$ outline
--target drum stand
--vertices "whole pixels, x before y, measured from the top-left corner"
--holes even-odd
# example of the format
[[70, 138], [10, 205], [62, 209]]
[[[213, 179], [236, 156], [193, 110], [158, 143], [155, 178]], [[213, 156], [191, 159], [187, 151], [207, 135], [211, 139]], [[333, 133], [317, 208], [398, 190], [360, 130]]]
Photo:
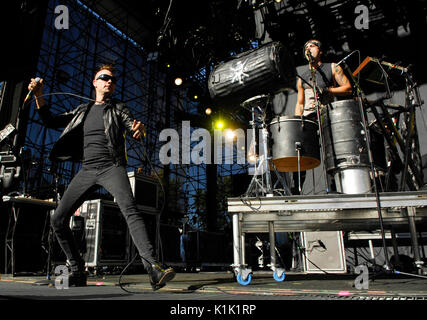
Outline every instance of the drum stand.
[[287, 195], [292, 195], [283, 177], [281, 177], [268, 154], [268, 132], [266, 124], [266, 115], [265, 110], [262, 106], [267, 104], [269, 96], [265, 95], [260, 95], [251, 98], [243, 102], [242, 106], [246, 108], [251, 107], [250, 111], [253, 119], [249, 122], [252, 128], [252, 136], [251, 147], [254, 155], [256, 151], [256, 131], [257, 125], [255, 119], [256, 108], [261, 112], [261, 114], [258, 119], [261, 120], [261, 142], [259, 159], [255, 159], [255, 171], [250, 184], [245, 194], [245, 196], [255, 195], [256, 197], [263, 196], [272, 197], [275, 190], [272, 185], [272, 181], [270, 171], [270, 166], [273, 168], [278, 179], [274, 187], [280, 182]]

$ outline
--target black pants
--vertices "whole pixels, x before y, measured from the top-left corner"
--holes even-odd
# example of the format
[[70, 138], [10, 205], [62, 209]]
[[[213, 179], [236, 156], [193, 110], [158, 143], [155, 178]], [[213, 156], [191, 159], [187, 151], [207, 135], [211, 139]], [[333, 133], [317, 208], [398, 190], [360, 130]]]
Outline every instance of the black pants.
[[119, 207], [126, 220], [132, 240], [137, 248], [145, 266], [156, 262], [153, 256], [153, 250], [147, 234], [145, 224], [141, 213], [137, 210], [136, 203], [132, 193], [126, 170], [123, 166], [117, 166], [111, 165], [103, 168], [89, 168], [83, 167], [79, 172], [72, 180], [65, 192], [55, 212], [51, 218], [51, 223], [59, 243], [68, 260], [71, 265], [81, 262], [81, 258], [76, 245], [73, 235], [69, 226], [70, 218], [77, 209], [84, 202], [86, 194], [92, 189], [97, 186], [103, 186], [110, 194], [114, 196]]

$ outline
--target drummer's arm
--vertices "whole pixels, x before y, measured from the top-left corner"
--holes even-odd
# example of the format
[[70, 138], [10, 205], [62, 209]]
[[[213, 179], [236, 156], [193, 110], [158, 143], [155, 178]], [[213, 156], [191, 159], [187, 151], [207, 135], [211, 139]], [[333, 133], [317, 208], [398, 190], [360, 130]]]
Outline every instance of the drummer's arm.
[[339, 66], [334, 64], [332, 67], [334, 81], [336, 85], [337, 86], [328, 88], [329, 93], [333, 94], [334, 95], [349, 95], [352, 93], [352, 89], [351, 84], [347, 77], [344, 73], [342, 68]]
[[301, 79], [298, 79], [297, 86], [298, 90], [297, 101], [295, 109], [295, 115], [299, 116], [303, 115], [304, 110], [305, 98], [304, 88], [303, 88]]

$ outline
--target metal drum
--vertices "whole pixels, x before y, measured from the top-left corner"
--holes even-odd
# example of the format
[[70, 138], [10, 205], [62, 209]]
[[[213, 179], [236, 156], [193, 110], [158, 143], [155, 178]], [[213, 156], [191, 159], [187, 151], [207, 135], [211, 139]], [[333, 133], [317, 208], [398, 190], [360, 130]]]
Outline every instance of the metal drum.
[[283, 116], [274, 119], [269, 125], [269, 128], [272, 139], [272, 160], [278, 171], [283, 172], [298, 172], [298, 158], [299, 160], [299, 167], [300, 171], [310, 170], [320, 165], [320, 151], [318, 135], [318, 126], [316, 122], [309, 120], [302, 120], [301, 117], [287, 116]]
[[344, 100], [331, 103], [328, 107], [322, 110], [322, 126], [325, 144], [325, 158], [326, 170], [334, 176], [338, 191], [351, 194], [365, 193], [370, 191], [371, 187], [369, 170], [370, 164], [363, 126], [358, 104], [357, 100]]

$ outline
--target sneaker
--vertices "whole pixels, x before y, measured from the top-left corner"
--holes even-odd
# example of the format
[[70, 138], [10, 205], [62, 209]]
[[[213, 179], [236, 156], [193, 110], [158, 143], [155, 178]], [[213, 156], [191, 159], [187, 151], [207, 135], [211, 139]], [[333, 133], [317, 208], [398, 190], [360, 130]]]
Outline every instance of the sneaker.
[[150, 276], [150, 283], [153, 289], [153, 291], [155, 291], [165, 286], [167, 282], [173, 279], [176, 273], [175, 272], [173, 268], [169, 267], [166, 268], [161, 266], [160, 264], [155, 263], [150, 266], [151, 271], [150, 269], [148, 272]]

